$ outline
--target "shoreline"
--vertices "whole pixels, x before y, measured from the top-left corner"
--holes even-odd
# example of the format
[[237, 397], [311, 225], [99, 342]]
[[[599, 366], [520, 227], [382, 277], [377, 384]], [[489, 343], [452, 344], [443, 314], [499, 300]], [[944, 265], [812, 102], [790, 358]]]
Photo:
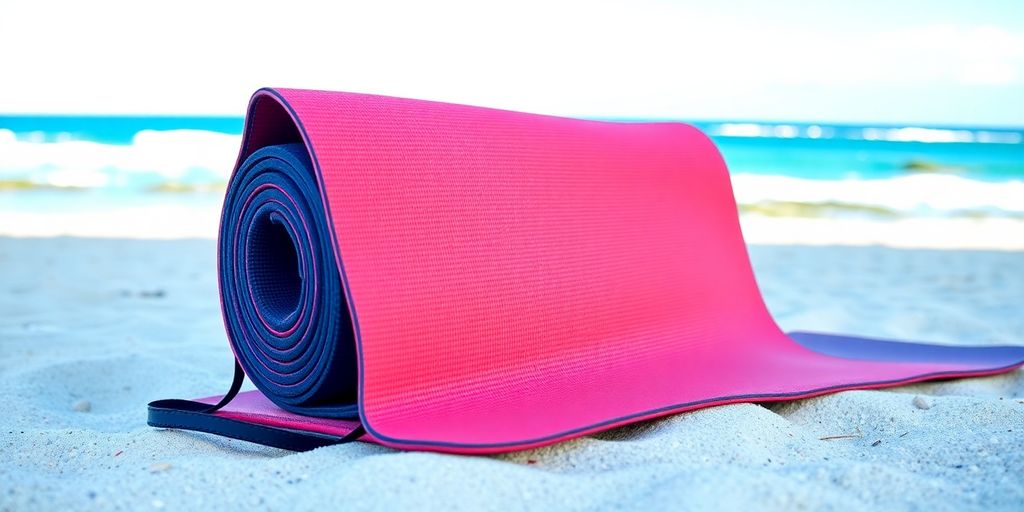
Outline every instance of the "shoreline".
[[[954, 250], [961, 249], [1011, 251], [1024, 251], [1024, 219], [994, 217], [986, 218], [954, 218], [908, 217], [889, 219], [845, 217], [784, 217], [745, 213], [740, 216], [745, 241], [751, 245], [855, 246], [877, 246], [899, 248]], [[176, 239], [216, 239], [221, 211], [219, 204], [198, 205], [164, 203], [156, 205], [93, 209], [74, 213], [0, 210], [0, 236], [31, 238], [69, 236], [73, 237], [171, 240]]]

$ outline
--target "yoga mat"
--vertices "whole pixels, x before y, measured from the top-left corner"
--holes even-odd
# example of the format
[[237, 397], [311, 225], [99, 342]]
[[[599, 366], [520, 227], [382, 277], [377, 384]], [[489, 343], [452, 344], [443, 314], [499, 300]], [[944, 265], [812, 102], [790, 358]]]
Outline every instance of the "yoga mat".
[[[150, 425], [206, 431], [297, 450], [360, 439], [398, 448], [468, 453], [502, 452], [547, 444], [628, 423], [701, 407], [738, 402], [787, 400], [843, 390], [886, 387], [924, 380], [1003, 373], [1024, 364], [1024, 346], [957, 347], [814, 333], [782, 333], [764, 305], [750, 264], [726, 167], [713, 142], [694, 127], [677, 123], [621, 123], [570, 119], [384, 96], [285, 89], [262, 89], [251, 99], [241, 149], [225, 200], [219, 240], [220, 291], [226, 331], [238, 363], [230, 393], [199, 400], [163, 400], [150, 404]], [[238, 394], [244, 371], [258, 390]]]

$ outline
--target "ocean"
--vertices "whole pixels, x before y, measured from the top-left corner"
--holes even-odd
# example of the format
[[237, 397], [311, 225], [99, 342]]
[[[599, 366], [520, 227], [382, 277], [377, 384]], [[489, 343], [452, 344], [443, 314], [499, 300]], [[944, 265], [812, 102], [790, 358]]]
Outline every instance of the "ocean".
[[[715, 140], [731, 170], [738, 201], [743, 212], [773, 216], [867, 216], [880, 219], [911, 216], [970, 217], [990, 216], [1024, 218], [1024, 129], [972, 127], [896, 126], [727, 121], [692, 122]], [[242, 117], [0, 116], [0, 210], [39, 211], [73, 211], [156, 203], [208, 205], [219, 202], [236, 155], [243, 124]]]

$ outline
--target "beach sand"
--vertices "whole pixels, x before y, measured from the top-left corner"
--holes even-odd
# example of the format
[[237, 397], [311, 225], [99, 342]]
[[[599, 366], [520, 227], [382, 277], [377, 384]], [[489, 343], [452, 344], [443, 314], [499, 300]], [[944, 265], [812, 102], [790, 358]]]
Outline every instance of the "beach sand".
[[[0, 421], [0, 510], [232, 510], [561, 509], [821, 510], [1024, 510], [1024, 371], [989, 377], [920, 384], [879, 391], [853, 391], [772, 405], [742, 404], [716, 407], [637, 424], [535, 450], [488, 457], [399, 452], [363, 442], [294, 453], [206, 435], [149, 428], [145, 424], [145, 403], [159, 398], [200, 396], [225, 391], [231, 376], [231, 356], [221, 324], [216, 285], [215, 244], [210, 240], [127, 240], [83, 238], [0, 238], [0, 389], [4, 406]], [[1024, 252], [775, 245], [750, 249], [763, 293], [782, 327], [961, 344], [1024, 343]]]

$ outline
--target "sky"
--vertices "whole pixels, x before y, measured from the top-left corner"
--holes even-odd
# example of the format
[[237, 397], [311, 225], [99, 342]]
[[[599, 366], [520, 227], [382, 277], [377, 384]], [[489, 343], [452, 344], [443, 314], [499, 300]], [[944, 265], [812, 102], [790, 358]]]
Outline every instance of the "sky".
[[29, 1], [4, 0], [0, 5], [0, 114], [120, 114], [243, 115], [250, 93], [263, 85], [362, 92], [446, 101], [558, 115], [617, 118], [785, 120], [824, 122], [1003, 126], [1024, 126], [1024, 1], [860, 1], [856, 2], [646, 1], [374, 2], [249, 2]]

